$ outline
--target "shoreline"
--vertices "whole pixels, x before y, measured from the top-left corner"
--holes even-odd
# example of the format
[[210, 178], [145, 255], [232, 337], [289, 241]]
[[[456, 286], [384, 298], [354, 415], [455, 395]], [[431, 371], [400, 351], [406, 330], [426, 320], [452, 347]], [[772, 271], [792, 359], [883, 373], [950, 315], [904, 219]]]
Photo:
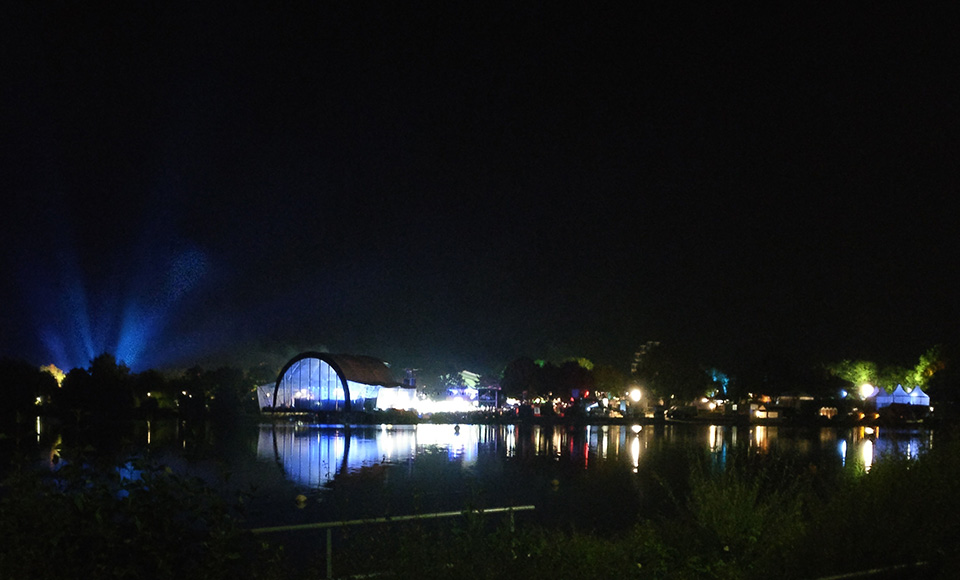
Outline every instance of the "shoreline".
[[753, 419], [739, 415], [726, 415], [678, 419], [645, 417], [559, 416], [522, 417], [512, 414], [487, 412], [453, 413], [439, 413], [421, 416], [411, 412], [302, 412], [270, 411], [261, 413], [260, 417], [272, 422], [289, 421], [300, 419], [313, 423], [349, 425], [434, 424], [497, 425], [585, 426], [592, 425], [635, 425], [648, 426], [691, 425], [712, 426], [827, 428], [877, 427], [926, 429], [943, 426], [944, 422], [936, 420], [910, 421], [894, 421], [878, 419], [778, 418]]

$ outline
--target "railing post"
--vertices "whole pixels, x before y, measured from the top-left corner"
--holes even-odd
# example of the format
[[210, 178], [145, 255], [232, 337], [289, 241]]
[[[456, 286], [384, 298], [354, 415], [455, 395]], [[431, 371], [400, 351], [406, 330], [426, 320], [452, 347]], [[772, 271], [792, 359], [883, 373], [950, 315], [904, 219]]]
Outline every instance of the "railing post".
[[333, 553], [332, 546], [332, 528], [328, 527], [326, 530], [326, 579], [333, 579], [332, 554]]

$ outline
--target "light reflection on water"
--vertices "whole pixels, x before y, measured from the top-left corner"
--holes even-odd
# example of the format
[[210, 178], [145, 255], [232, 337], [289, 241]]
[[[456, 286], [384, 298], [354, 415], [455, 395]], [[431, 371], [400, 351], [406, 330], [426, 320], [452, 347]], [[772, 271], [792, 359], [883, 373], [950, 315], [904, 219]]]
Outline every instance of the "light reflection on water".
[[[715, 468], [724, 469], [734, 454], [781, 455], [800, 457], [804, 465], [868, 471], [886, 457], [915, 459], [934, 446], [933, 430], [898, 430], [883, 428], [824, 428], [802, 429], [768, 425], [529, 425], [448, 425], [440, 424], [355, 426], [286, 423], [266, 424], [247, 429], [223, 431], [209, 425], [191, 425], [180, 422], [145, 421], [132, 436], [154, 461], [214, 483], [222, 473], [229, 473], [238, 485], [248, 483], [274, 496], [285, 497], [287, 486], [324, 493], [341, 477], [362, 472], [370, 476], [392, 470], [394, 484], [409, 478], [430, 493], [451, 478], [485, 482], [500, 491], [509, 487], [530, 488], [532, 481], [562, 479], [576, 473], [611, 473], [605, 467], [645, 477], [647, 466], [657, 465], [666, 452], [688, 451], [707, 456]], [[52, 469], [72, 460], [77, 444], [64, 439], [41, 419], [37, 424], [41, 462]]]
[[293, 425], [261, 426], [257, 450], [260, 460], [277, 460], [283, 467], [289, 479], [301, 485], [315, 488], [332, 481], [337, 474], [382, 464], [402, 463], [413, 459], [428, 449], [445, 451], [448, 461], [459, 461], [465, 464], [473, 464], [481, 447], [491, 445], [489, 430], [478, 426], [457, 427], [450, 425], [422, 424], [370, 427], [316, 426]]
[[813, 463], [857, 464], [868, 471], [877, 460], [889, 455], [914, 459], [933, 446], [933, 432], [920, 430], [908, 431], [823, 428], [801, 431], [775, 426], [665, 425], [656, 426], [606, 425], [567, 426], [531, 425], [420, 425], [353, 426], [265, 425], [260, 427], [257, 454], [260, 461], [275, 461], [282, 467], [287, 478], [296, 484], [316, 489], [334, 480], [337, 475], [375, 466], [409, 463], [426, 454], [444, 454], [447, 461], [468, 468], [473, 467], [481, 456], [491, 456], [503, 461], [543, 459], [578, 463], [586, 470], [603, 463], [620, 463], [637, 473], [648, 449], [676, 446], [705, 449], [717, 465], [724, 465], [732, 450], [761, 454], [788, 453], [807, 458]]

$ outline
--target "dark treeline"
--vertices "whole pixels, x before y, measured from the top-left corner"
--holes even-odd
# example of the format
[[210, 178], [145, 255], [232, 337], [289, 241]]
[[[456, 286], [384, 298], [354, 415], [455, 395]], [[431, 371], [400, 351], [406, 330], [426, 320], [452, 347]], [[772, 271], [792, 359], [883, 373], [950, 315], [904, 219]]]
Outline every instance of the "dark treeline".
[[919, 386], [938, 403], [953, 406], [960, 404], [960, 345], [937, 345], [920, 354], [915, 365], [859, 360], [841, 360], [805, 362], [774, 352], [742, 363], [735, 368], [719, 368], [703, 363], [680, 344], [659, 344], [639, 357], [629, 374], [610, 367], [594, 366], [584, 359], [570, 359], [558, 364], [525, 357], [517, 358], [506, 366], [501, 377], [500, 385], [505, 395], [527, 400], [539, 397], [569, 398], [575, 392], [607, 393], [621, 395], [635, 387], [643, 388], [646, 396], [663, 400], [690, 401], [707, 395], [737, 401], [761, 394], [772, 397], [793, 393], [802, 393], [821, 398], [834, 398], [843, 390], [853, 393], [865, 382], [891, 393], [899, 383], [908, 390]]
[[5, 402], [0, 411], [7, 420], [24, 419], [41, 413], [79, 421], [121, 417], [148, 416], [160, 413], [176, 413], [183, 417], [234, 418], [244, 413], [257, 411], [255, 386], [275, 379], [268, 370], [256, 368], [247, 371], [229, 367], [222, 367], [212, 370], [195, 367], [176, 373], [164, 373], [154, 370], [134, 373], [110, 354], [102, 354], [91, 361], [90, 368], [75, 368], [64, 374], [59, 382], [47, 368], [41, 368], [24, 361], [8, 359], [0, 360], [0, 394]]
[[587, 359], [570, 359], [557, 364], [550, 362], [521, 357], [506, 365], [500, 380], [500, 386], [506, 396], [521, 399], [532, 399], [538, 397], [550, 397], [569, 398], [576, 394], [593, 391], [610, 392], [618, 392], [626, 388], [629, 377], [615, 368], [604, 366], [595, 366]]

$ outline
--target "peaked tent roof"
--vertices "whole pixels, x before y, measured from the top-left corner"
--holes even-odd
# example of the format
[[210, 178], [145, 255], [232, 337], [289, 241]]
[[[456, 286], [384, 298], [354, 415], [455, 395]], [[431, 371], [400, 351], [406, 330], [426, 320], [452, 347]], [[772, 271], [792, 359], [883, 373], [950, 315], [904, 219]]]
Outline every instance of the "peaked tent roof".
[[930, 397], [917, 385], [909, 394], [911, 400], [911, 404], [920, 405], [930, 405]]
[[898, 403], [909, 402], [909, 396], [906, 392], [901, 384], [898, 384], [897, 387], [892, 394], [893, 398], [893, 402]]

